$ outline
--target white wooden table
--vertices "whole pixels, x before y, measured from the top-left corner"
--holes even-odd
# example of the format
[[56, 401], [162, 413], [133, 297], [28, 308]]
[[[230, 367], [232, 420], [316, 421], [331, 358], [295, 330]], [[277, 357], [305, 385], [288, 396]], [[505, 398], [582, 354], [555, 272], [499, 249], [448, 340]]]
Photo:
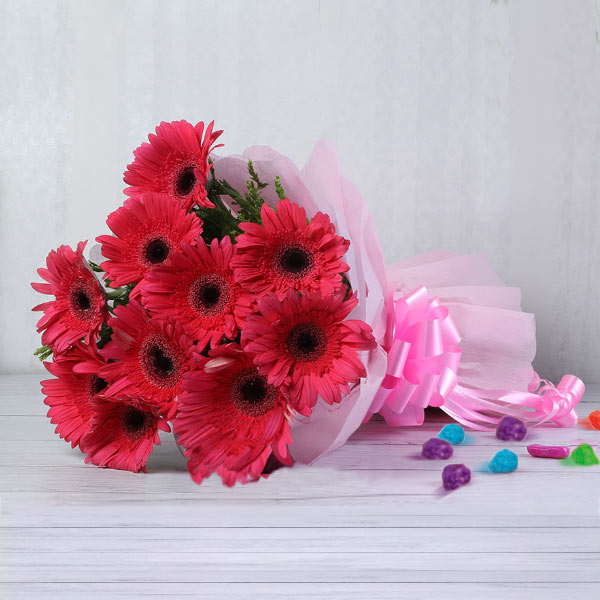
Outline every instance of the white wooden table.
[[[42, 402], [37, 376], [3, 376], [0, 380], [1, 591], [7, 599], [166, 598], [390, 598], [560, 599], [600, 597], [600, 466], [569, 467], [556, 461], [528, 457], [524, 443], [506, 445], [490, 434], [474, 433], [471, 444], [456, 447], [453, 462], [463, 462], [473, 469], [472, 483], [447, 495], [440, 487], [443, 462], [419, 459], [420, 445], [439, 430], [445, 420], [443, 413], [432, 413], [424, 427], [393, 429], [374, 421], [362, 427], [343, 448], [312, 466], [278, 470], [266, 481], [228, 489], [215, 477], [198, 487], [189, 479], [184, 462], [169, 435], [151, 458], [148, 475], [86, 467], [81, 454], [54, 435]], [[575, 445], [587, 441], [598, 451], [600, 433], [581, 426], [568, 430], [551, 428], [532, 430], [525, 442]], [[494, 475], [477, 470], [501, 447], [510, 447], [520, 455], [519, 471], [506, 475]], [[589, 386], [580, 415], [600, 408], [600, 386]]]

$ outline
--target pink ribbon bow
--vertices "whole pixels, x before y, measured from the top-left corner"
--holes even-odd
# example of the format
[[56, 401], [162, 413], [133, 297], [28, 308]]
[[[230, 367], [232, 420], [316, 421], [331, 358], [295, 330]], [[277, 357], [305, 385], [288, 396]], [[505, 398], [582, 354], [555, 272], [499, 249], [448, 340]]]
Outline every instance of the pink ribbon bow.
[[462, 351], [456, 346], [460, 341], [460, 336], [447, 308], [441, 305], [438, 298], [430, 298], [425, 287], [421, 287], [395, 301], [393, 305], [393, 338], [388, 353], [388, 364], [384, 380], [374, 399], [370, 412], [381, 412], [389, 425], [421, 425], [424, 419], [424, 409], [428, 406], [443, 406], [457, 384], [457, 371]]
[[528, 392], [513, 392], [506, 390], [485, 390], [468, 388], [457, 383], [457, 374], [462, 350], [457, 346], [461, 338], [447, 308], [441, 305], [438, 298], [430, 298], [425, 287], [421, 287], [392, 303], [392, 339], [388, 352], [388, 364], [385, 377], [371, 405], [368, 417], [378, 411], [390, 425], [421, 425], [424, 420], [424, 409], [428, 406], [438, 406], [457, 421], [468, 427], [481, 430], [493, 430], [505, 415], [514, 416], [535, 426], [552, 421], [562, 427], [572, 426], [578, 421], [575, 407], [581, 399], [585, 390], [583, 382], [574, 375], [565, 375], [557, 386], [536, 376], [530, 385]]

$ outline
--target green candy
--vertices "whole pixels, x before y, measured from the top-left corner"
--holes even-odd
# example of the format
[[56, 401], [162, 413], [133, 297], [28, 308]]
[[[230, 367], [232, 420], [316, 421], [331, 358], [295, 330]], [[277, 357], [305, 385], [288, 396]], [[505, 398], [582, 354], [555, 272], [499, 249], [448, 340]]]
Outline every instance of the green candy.
[[580, 465], [587, 466], [599, 464], [600, 462], [593, 449], [589, 444], [584, 443], [579, 446], [572, 452], [571, 457], [572, 460], [575, 464]]

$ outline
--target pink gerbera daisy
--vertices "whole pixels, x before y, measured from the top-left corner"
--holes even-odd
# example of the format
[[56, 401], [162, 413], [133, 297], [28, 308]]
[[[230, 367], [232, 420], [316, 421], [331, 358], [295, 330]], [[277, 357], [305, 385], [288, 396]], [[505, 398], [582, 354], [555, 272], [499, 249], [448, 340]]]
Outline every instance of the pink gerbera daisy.
[[38, 268], [38, 273], [47, 283], [32, 283], [32, 288], [41, 293], [55, 296], [55, 300], [41, 304], [33, 308], [34, 311], [44, 311], [44, 315], [38, 322], [37, 331], [42, 332], [42, 344], [49, 346], [57, 353], [62, 352], [76, 341], [83, 339], [89, 343], [98, 334], [107, 314], [106, 298], [101, 286], [93, 274], [87, 267], [83, 258], [83, 251], [87, 242], [79, 242], [75, 252], [68, 246], [62, 246], [50, 252], [46, 260], [47, 268]]
[[94, 401], [94, 411], [90, 424], [90, 431], [83, 438], [80, 445], [81, 450], [88, 455], [84, 461], [98, 466], [135, 472], [146, 471], [145, 465], [154, 445], [160, 444], [159, 429], [166, 432], [171, 431], [166, 420], [156, 415], [150, 406], [140, 400], [135, 399], [119, 400], [97, 397]]
[[197, 205], [204, 207], [214, 207], [213, 203], [207, 199], [206, 185], [210, 167], [208, 160], [210, 152], [221, 145], [215, 145], [216, 140], [223, 131], [213, 131], [213, 121], [204, 130], [204, 123], [200, 122], [194, 126], [183, 120], [176, 122], [162, 122], [156, 129], [156, 134], [149, 134], [149, 143], [144, 143], [134, 151], [135, 160], [129, 165], [123, 179], [130, 187], [125, 189], [125, 193], [130, 196], [145, 192], [159, 192], [180, 200], [183, 207], [186, 211]]
[[182, 325], [190, 337], [197, 341], [198, 347], [202, 349], [210, 342], [212, 348], [218, 345], [224, 336], [230, 339], [234, 339], [244, 320], [252, 311], [254, 296], [248, 292], [244, 291], [234, 279], [230, 263], [236, 251], [228, 236], [221, 240], [213, 239], [209, 249], [203, 242], [196, 247], [183, 244], [181, 253], [173, 256], [168, 266], [157, 268], [147, 275], [143, 285], [143, 301], [146, 308], [157, 315], [174, 317]]
[[261, 209], [262, 225], [254, 223], [240, 223], [244, 233], [237, 237], [237, 256], [233, 262], [237, 278], [243, 285], [260, 296], [272, 291], [281, 299], [286, 295], [287, 290], [292, 289], [303, 293], [320, 291], [325, 295], [333, 293], [341, 287], [342, 282], [341, 273], [348, 271], [348, 265], [341, 260], [350, 245], [349, 241], [335, 234], [335, 228], [327, 215], [319, 212], [307, 223], [306, 210], [284, 198], [277, 205], [277, 211], [264, 204]]
[[43, 392], [46, 396], [44, 403], [50, 407], [48, 413], [51, 423], [56, 424], [56, 433], [66, 441], [71, 443], [73, 448], [79, 444], [81, 439], [89, 430], [89, 423], [93, 410], [92, 402], [96, 395], [104, 390], [107, 384], [98, 374], [105, 362], [100, 356], [94, 344], [88, 346], [80, 343], [77, 343], [63, 353], [54, 355], [54, 362], [44, 362], [45, 367], [56, 378], [47, 380], [41, 382]]
[[111, 286], [115, 287], [138, 282], [155, 267], [165, 263], [175, 253], [179, 251], [181, 242], [194, 243], [202, 232], [202, 222], [194, 213], [188, 213], [166, 195], [148, 193], [142, 196], [128, 199], [124, 205], [110, 215], [107, 220], [108, 225], [115, 235], [103, 235], [96, 238], [102, 245], [102, 254], [107, 260], [101, 265], [111, 282]]
[[319, 396], [328, 404], [340, 403], [343, 393], [349, 393], [349, 385], [366, 376], [365, 368], [358, 356], [358, 351], [373, 349], [376, 345], [370, 327], [361, 320], [344, 320], [359, 301], [353, 296], [344, 301], [342, 295], [324, 296], [319, 293], [299, 296], [290, 290], [283, 302], [273, 295], [262, 298], [258, 304], [259, 314], [248, 317], [242, 335], [244, 349], [254, 354], [254, 360], [262, 374], [267, 375], [269, 383], [277, 386], [282, 385], [289, 395], [292, 408], [308, 417]]
[[184, 373], [189, 369], [195, 347], [192, 342], [184, 333], [180, 325], [168, 319], [151, 320], [141, 305], [136, 300], [132, 300], [125, 306], [118, 306], [115, 310], [115, 315], [119, 318], [110, 318], [109, 323], [113, 330], [112, 339], [100, 352], [110, 362], [101, 370], [100, 375], [110, 383], [104, 394], [111, 397], [141, 397], [149, 404], [171, 417], [176, 407], [174, 401], [179, 392]]
[[287, 446], [292, 442], [288, 421], [290, 417], [287, 400], [279, 388], [267, 382], [267, 378], [259, 373], [252, 356], [246, 353], [235, 343], [218, 347], [210, 352], [210, 358], [199, 357], [198, 370], [189, 371], [184, 378], [183, 392], [179, 400], [179, 412], [174, 424], [174, 431], [190, 462], [189, 467], [194, 479], [198, 482], [216, 470], [228, 485], [259, 477], [272, 451], [283, 464], [292, 464]]

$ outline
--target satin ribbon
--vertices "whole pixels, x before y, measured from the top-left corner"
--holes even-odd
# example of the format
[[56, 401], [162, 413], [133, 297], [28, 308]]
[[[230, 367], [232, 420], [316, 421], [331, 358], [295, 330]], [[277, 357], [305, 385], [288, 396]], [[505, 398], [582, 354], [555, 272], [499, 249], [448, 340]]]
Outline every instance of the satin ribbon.
[[539, 380], [536, 374], [536, 379], [528, 392], [516, 392], [473, 390], [459, 385], [442, 408], [450, 416], [467, 427], [482, 430], [494, 430], [501, 419], [508, 414], [522, 420], [532, 426], [552, 422], [561, 427], [572, 427], [577, 421], [576, 407], [585, 392], [585, 386], [581, 380], [573, 375], [564, 375], [557, 386], [546, 380]]
[[494, 430], [501, 419], [508, 414], [535, 426], [551, 421], [562, 427], [572, 426], [577, 420], [575, 407], [581, 399], [585, 390], [583, 382], [574, 375], [565, 375], [557, 386], [546, 380], [540, 380], [536, 373], [527, 392], [472, 389], [458, 384], [457, 375], [461, 352], [458, 346], [461, 338], [447, 308], [441, 305], [438, 298], [430, 298], [424, 286], [390, 303], [392, 338], [388, 351], [388, 364], [385, 377], [373, 401], [367, 418], [378, 411], [390, 425], [421, 425], [424, 420], [424, 409], [428, 406], [438, 406], [457, 421], [468, 427], [481, 430]]
[[388, 351], [388, 364], [385, 377], [374, 399], [369, 413], [380, 412], [390, 425], [418, 425], [423, 423], [426, 406], [442, 406], [449, 397], [457, 384], [457, 371], [462, 351], [457, 346], [460, 336], [447, 308], [441, 305], [438, 298], [430, 298], [425, 287], [421, 287], [393, 302], [392, 328], [392, 341]]

